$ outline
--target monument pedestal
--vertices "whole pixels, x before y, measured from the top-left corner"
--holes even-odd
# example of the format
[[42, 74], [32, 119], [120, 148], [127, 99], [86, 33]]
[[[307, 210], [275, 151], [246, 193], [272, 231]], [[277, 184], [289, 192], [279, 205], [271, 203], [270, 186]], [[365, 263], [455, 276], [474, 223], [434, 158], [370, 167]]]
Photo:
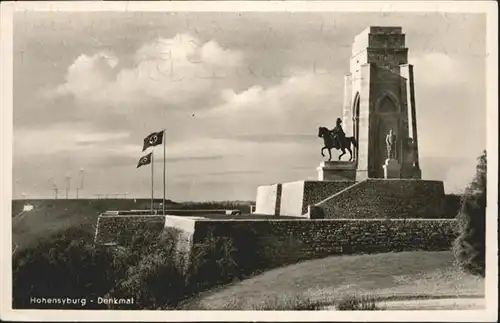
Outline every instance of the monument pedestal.
[[402, 165], [401, 170], [401, 178], [417, 179], [421, 179], [421, 171], [419, 167], [410, 165], [411, 166], [406, 165]]
[[386, 159], [384, 166], [383, 164], [384, 174], [384, 178], [387, 179], [401, 178], [401, 168], [397, 160], [393, 159]]
[[417, 179], [421, 179], [422, 177], [421, 169], [419, 167], [415, 166], [413, 169], [412, 178]]
[[336, 180], [349, 181], [356, 181], [356, 166], [354, 162], [332, 161], [324, 161], [317, 167], [318, 177], [318, 181], [332, 181]]

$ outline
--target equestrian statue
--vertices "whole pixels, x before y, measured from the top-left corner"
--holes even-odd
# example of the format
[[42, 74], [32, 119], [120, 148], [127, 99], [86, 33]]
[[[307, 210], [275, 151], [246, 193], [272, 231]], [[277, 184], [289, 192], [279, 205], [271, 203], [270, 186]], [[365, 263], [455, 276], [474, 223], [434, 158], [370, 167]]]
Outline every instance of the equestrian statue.
[[353, 137], [346, 137], [346, 135], [342, 128], [342, 120], [337, 117], [335, 129], [330, 130], [325, 127], [319, 127], [318, 137], [323, 138], [324, 146], [321, 150], [321, 154], [324, 158], [324, 150], [328, 148], [329, 157], [328, 161], [330, 161], [332, 157], [331, 154], [331, 149], [334, 148], [343, 152], [340, 154], [338, 159], [341, 160], [342, 156], [346, 153], [346, 148], [350, 155], [349, 161], [352, 161], [353, 157], [352, 152], [351, 145], [357, 148], [357, 140]]

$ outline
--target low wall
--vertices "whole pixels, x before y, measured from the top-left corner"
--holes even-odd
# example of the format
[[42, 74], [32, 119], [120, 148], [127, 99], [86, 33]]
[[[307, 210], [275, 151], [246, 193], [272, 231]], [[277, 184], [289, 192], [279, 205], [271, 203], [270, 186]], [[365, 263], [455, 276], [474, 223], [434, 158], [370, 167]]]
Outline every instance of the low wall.
[[147, 230], [153, 233], [161, 234], [165, 227], [165, 216], [156, 216], [152, 215], [146, 216], [126, 216], [122, 215], [118, 216], [104, 216], [102, 215], [98, 217], [97, 222], [95, 238], [95, 243], [103, 245], [106, 244], [119, 244], [122, 242], [127, 242], [131, 240], [135, 232], [140, 229], [143, 230]]
[[[225, 209], [198, 209], [194, 210], [184, 209], [165, 209], [165, 215], [187, 216], [208, 215], [237, 215], [241, 214], [241, 210]], [[138, 216], [163, 215], [163, 211], [160, 209], [152, 210], [125, 210], [107, 211], [102, 213], [102, 215], [109, 215], [113, 216], [117, 215], [134, 216]]]
[[325, 218], [351, 218], [355, 219], [372, 218], [432, 218], [436, 219], [445, 217], [445, 198], [443, 182], [439, 181], [418, 180], [410, 179], [396, 179], [392, 180], [384, 179], [368, 179], [353, 186], [316, 204], [316, 206], [322, 208]]

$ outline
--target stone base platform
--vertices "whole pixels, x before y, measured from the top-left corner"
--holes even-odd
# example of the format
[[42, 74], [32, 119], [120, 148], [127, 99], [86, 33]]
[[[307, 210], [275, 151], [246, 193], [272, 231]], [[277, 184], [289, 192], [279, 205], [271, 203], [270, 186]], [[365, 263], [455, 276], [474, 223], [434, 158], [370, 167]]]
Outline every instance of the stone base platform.
[[317, 217], [321, 217], [320, 212], [325, 218], [352, 219], [381, 219], [410, 218], [435, 219], [444, 217], [445, 209], [445, 194], [443, 181], [436, 181], [412, 179], [368, 179], [357, 183], [347, 189], [337, 193], [314, 205], [314, 212]]
[[355, 184], [355, 182], [346, 180], [340, 181], [299, 181], [280, 184], [275, 184], [264, 186], [260, 186], [257, 191], [256, 208], [255, 214], [274, 215], [297, 217], [308, 217], [308, 206], [319, 202]]
[[404, 218], [441, 218], [444, 214], [445, 193], [443, 182], [413, 179], [368, 179], [359, 182], [351, 181], [299, 181], [273, 185], [265, 187], [259, 187], [258, 191], [256, 208], [259, 214], [311, 218], [363, 219]]
[[317, 167], [318, 177], [319, 182], [320, 181], [344, 180], [351, 181], [356, 181], [356, 166], [355, 162], [337, 161], [324, 161]]

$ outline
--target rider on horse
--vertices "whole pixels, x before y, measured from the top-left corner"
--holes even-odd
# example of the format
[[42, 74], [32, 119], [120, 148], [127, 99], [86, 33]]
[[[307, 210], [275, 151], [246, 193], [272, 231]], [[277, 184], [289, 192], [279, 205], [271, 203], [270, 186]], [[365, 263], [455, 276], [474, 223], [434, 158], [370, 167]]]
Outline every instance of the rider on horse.
[[342, 121], [339, 117], [336, 121], [336, 126], [329, 132], [332, 136], [334, 147], [335, 148], [339, 149], [344, 146], [346, 136], [341, 125]]
[[329, 158], [329, 162], [331, 159], [331, 152], [332, 148], [334, 148], [343, 151], [338, 157], [340, 161], [342, 157], [345, 153], [345, 150], [348, 150], [350, 154], [350, 158], [349, 161], [352, 161], [353, 156], [352, 152], [351, 147], [358, 148], [357, 141], [355, 137], [347, 137], [341, 125], [342, 121], [340, 118], [337, 118], [336, 125], [334, 129], [330, 130], [325, 127], [319, 127], [318, 132], [318, 137], [322, 138], [324, 142], [324, 146], [321, 150], [321, 155], [325, 156], [323, 151], [328, 148]]

